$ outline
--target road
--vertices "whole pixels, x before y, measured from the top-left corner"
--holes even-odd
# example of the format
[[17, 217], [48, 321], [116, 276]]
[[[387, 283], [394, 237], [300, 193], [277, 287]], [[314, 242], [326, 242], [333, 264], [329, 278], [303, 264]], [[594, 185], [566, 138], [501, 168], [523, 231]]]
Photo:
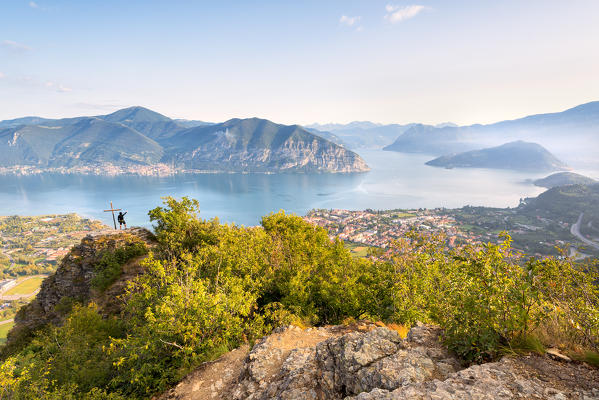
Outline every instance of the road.
[[12, 319], [8, 319], [6, 320], [0, 321], [0, 325], [9, 324], [7, 323], [11, 323], [15, 320], [11, 318]]
[[584, 213], [581, 213], [578, 218], [577, 222], [571, 226], [571, 234], [575, 236], [583, 242], [588, 245], [595, 248], [595, 249], [599, 250], [599, 244], [590, 240], [583, 236], [580, 232], [580, 227]]

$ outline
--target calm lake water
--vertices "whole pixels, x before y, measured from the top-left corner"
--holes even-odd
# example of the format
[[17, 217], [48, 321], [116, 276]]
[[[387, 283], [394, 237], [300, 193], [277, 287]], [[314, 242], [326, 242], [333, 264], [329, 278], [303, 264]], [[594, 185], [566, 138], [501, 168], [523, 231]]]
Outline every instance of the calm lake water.
[[524, 181], [544, 176], [510, 171], [475, 169], [443, 169], [423, 165], [431, 156], [415, 155], [372, 150], [359, 152], [372, 168], [372, 172], [357, 174], [279, 174], [275, 175], [253, 174], [218, 174], [184, 175], [169, 177], [107, 177], [58, 175], [50, 174], [24, 177], [0, 176], [0, 215], [33, 215], [74, 212], [112, 224], [111, 214], [103, 212], [112, 200], [116, 208], [128, 210], [127, 219], [129, 225], [149, 226], [148, 210], [161, 205], [161, 196], [188, 197], [199, 199], [202, 217], [206, 218], [219, 217], [221, 221], [247, 225], [258, 225], [261, 216], [281, 209], [301, 215], [313, 208], [379, 209], [410, 208], [461, 207], [465, 205], [480, 205], [498, 207], [517, 206], [520, 198], [535, 196], [545, 190]]

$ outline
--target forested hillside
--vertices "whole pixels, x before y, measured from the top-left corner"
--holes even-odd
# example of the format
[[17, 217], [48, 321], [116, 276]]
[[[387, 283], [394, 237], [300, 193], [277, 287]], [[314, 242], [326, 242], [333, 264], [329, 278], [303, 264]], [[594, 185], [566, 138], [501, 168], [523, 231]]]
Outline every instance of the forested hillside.
[[1, 398], [102, 399], [148, 398], [170, 387], [201, 363], [269, 333], [275, 327], [294, 323], [301, 326], [337, 324], [359, 319], [400, 324], [408, 328], [418, 321], [438, 324], [444, 331], [445, 345], [466, 364], [493, 360], [507, 352], [542, 351], [544, 346], [561, 346], [573, 356], [592, 361], [599, 344], [599, 292], [594, 263], [579, 265], [567, 258], [523, 259], [510, 250], [510, 237], [504, 236], [504, 243], [448, 250], [442, 237], [411, 234], [393, 243], [391, 261], [353, 257], [340, 240], [330, 240], [325, 230], [282, 212], [263, 217], [261, 226], [247, 228], [199, 219], [199, 203], [185, 198], [179, 201], [170, 198], [149, 213], [155, 227], [155, 236], [143, 231], [86, 238], [65, 259], [54, 276], [48, 278], [34, 302], [20, 311], [1, 356], [0, 376]]
[[171, 174], [178, 172], [283, 172], [287, 171], [316, 172], [355, 172], [368, 171], [368, 167], [359, 155], [325, 138], [311, 133], [297, 125], [282, 125], [260, 118], [234, 119], [218, 124], [207, 124], [195, 121], [180, 122], [143, 107], [129, 107], [107, 115], [59, 119], [25, 118], [0, 122], [0, 172], [39, 173], [49, 171], [106, 174], [109, 170], [113, 173], [154, 173], [158, 170]]

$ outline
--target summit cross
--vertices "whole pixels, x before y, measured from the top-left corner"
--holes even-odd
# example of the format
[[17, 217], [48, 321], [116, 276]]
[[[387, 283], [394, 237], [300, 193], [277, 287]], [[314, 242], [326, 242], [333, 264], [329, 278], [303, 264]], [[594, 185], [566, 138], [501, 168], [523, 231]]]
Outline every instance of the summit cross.
[[112, 212], [112, 216], [114, 225], [114, 229], [116, 230], [116, 221], [114, 213], [116, 211], [120, 211], [123, 209], [115, 209], [113, 206], [113, 204], [111, 200], [110, 203], [110, 209], [106, 210], [103, 211], [106, 212]]

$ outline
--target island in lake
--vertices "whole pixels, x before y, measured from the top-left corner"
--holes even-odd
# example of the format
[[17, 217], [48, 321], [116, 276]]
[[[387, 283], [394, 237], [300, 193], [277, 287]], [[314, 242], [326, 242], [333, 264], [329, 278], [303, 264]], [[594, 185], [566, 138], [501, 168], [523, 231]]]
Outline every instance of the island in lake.
[[450, 168], [477, 168], [508, 169], [512, 170], [538, 172], [547, 171], [566, 170], [570, 168], [539, 144], [535, 143], [520, 141], [514, 141], [500, 146], [478, 150], [474, 150], [461, 153], [442, 156], [425, 163], [432, 166]]

